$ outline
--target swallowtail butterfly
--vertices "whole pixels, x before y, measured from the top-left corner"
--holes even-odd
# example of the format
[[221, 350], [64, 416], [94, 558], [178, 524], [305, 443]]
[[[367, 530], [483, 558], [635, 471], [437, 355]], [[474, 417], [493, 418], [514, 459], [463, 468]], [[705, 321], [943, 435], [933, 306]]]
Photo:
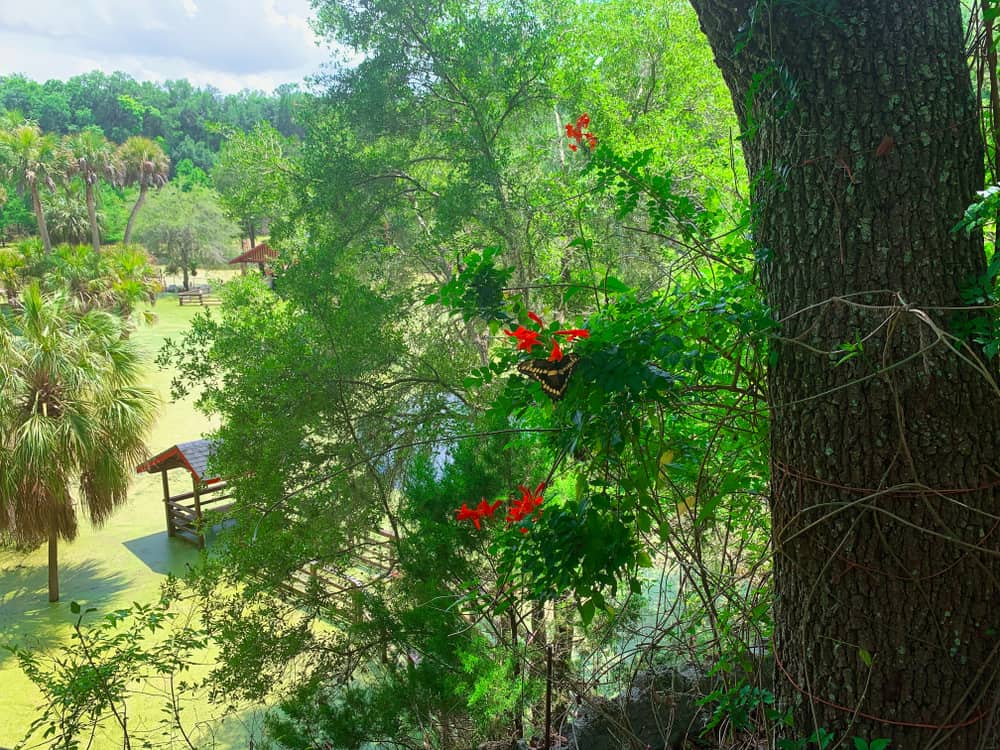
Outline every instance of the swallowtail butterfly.
[[535, 359], [523, 361], [518, 364], [518, 370], [523, 374], [537, 381], [541, 386], [544, 392], [553, 400], [559, 400], [565, 393], [569, 379], [580, 357], [572, 352], [566, 355], [559, 361], [551, 361], [544, 359]]

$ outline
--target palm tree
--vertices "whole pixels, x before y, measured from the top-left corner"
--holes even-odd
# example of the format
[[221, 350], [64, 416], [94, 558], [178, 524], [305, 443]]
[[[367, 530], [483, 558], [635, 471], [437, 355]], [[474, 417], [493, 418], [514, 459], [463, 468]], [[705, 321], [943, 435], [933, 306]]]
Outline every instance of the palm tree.
[[40, 185], [46, 185], [51, 191], [55, 186], [55, 178], [61, 174], [57, 141], [54, 136], [43, 134], [35, 123], [26, 123], [6, 129], [0, 129], [0, 175], [8, 179], [16, 180], [19, 192], [30, 194], [38, 226], [39, 233], [46, 253], [51, 253], [52, 246], [46, 224], [40, 196]]
[[[149, 305], [155, 304], [157, 294], [161, 289], [157, 276], [154, 259], [141, 248], [127, 246], [115, 248], [101, 257], [102, 277], [107, 280], [107, 288], [105, 296], [105, 307], [112, 310], [123, 318], [128, 319], [142, 302]], [[156, 317], [150, 312], [145, 312], [145, 318], [150, 322]]]
[[151, 389], [138, 385], [142, 377], [142, 359], [133, 342], [123, 336], [124, 326], [119, 317], [96, 309], [80, 314], [66, 294], [43, 295], [35, 283], [23, 290], [21, 311], [8, 318], [0, 317], [0, 533], [9, 541], [25, 546], [48, 544], [49, 574], [49, 601], [59, 601], [57, 540], [74, 540], [78, 530], [73, 494], [94, 525], [101, 525], [126, 499], [131, 468], [145, 457], [143, 438], [151, 426], [159, 399]]
[[127, 139], [118, 149], [118, 156], [123, 169], [123, 181], [125, 185], [138, 184], [140, 192], [127, 223], [122, 244], [130, 245], [135, 219], [146, 198], [147, 191], [151, 187], [159, 188], [166, 184], [169, 176], [170, 160], [159, 145], [153, 140], [140, 136], [134, 136]]
[[57, 190], [43, 202], [43, 208], [46, 214], [46, 223], [50, 238], [57, 245], [66, 243], [75, 244], [86, 242], [91, 229], [86, 200], [80, 193], [79, 188], [70, 183], [65, 190]]
[[92, 246], [96, 254], [100, 254], [100, 236], [96, 209], [95, 186], [100, 179], [105, 179], [114, 184], [121, 179], [121, 169], [117, 154], [111, 143], [106, 139], [99, 128], [89, 127], [75, 135], [66, 138], [65, 143], [70, 174], [80, 176], [84, 182], [86, 202]]
[[22, 281], [26, 262], [22, 253], [14, 247], [0, 247], [0, 283], [3, 287], [8, 305], [15, 303]]

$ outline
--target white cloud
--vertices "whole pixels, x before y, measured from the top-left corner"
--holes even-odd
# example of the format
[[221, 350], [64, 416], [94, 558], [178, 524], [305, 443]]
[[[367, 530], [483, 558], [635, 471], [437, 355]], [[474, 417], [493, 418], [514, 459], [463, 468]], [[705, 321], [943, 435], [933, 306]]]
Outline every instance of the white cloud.
[[308, 23], [310, 10], [308, 0], [53, 0], [37, 0], [32, 3], [0, 2], [0, 72], [21, 72], [34, 79], [65, 78], [94, 69], [121, 70], [140, 79], [161, 80], [186, 77], [197, 85], [212, 85], [226, 92], [255, 87], [270, 91], [277, 84], [297, 81], [318, 71], [330, 52], [318, 45]]

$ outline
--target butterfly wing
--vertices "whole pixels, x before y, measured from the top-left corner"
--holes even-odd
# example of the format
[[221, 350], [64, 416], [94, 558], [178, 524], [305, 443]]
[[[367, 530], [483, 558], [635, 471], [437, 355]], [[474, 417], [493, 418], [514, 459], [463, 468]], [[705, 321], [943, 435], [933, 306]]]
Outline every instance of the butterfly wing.
[[570, 376], [580, 358], [576, 354], [568, 353], [559, 361], [555, 362], [544, 359], [535, 359], [522, 361], [518, 365], [518, 371], [538, 382], [546, 394], [553, 400], [559, 400], [565, 393]]

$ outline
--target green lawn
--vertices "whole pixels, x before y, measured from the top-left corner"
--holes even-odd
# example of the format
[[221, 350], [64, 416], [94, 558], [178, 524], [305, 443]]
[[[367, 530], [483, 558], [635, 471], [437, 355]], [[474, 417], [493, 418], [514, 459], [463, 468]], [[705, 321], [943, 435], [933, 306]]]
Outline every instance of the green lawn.
[[[68, 604], [75, 600], [102, 613], [137, 602], [155, 601], [161, 581], [167, 573], [181, 574], [199, 555], [193, 547], [166, 536], [159, 475], [137, 475], [128, 501], [102, 529], [93, 529], [83, 520], [77, 541], [60, 546], [61, 603], [48, 604], [45, 548], [24, 555], [0, 550], [0, 643], [12, 642], [42, 650], [68, 640], [72, 619]], [[178, 442], [196, 439], [211, 428], [209, 421], [195, 410], [190, 402], [170, 403], [169, 394], [170, 372], [161, 372], [151, 360], [166, 337], [176, 337], [202, 308], [178, 305], [175, 297], [166, 296], [153, 308], [159, 319], [155, 326], [139, 328], [133, 336], [150, 355], [149, 382], [162, 394], [163, 407], [147, 445], [154, 454]], [[36, 714], [40, 694], [20, 671], [15, 660], [8, 652], [0, 650], [0, 747], [14, 747]], [[160, 716], [161, 704], [138, 700], [129, 706], [131, 724], [151, 726]], [[94, 749], [121, 745], [120, 738], [97, 738]], [[236, 746], [235, 739], [227, 744], [225, 733], [216, 737], [218, 747]]]

